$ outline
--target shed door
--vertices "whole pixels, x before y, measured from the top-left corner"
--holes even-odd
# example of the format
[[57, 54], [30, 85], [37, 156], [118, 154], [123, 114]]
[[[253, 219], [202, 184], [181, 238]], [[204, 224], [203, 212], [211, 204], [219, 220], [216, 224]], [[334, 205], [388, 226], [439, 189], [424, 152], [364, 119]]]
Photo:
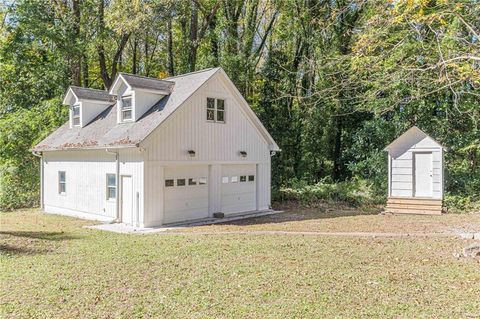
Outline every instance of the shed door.
[[133, 225], [133, 193], [132, 176], [121, 176], [121, 217], [123, 223]]
[[209, 206], [208, 197], [208, 166], [203, 166], [169, 167], [165, 168], [164, 193], [164, 205], [165, 209], [164, 218], [164, 223], [171, 223], [203, 218], [208, 217]]
[[415, 197], [432, 197], [433, 185], [432, 153], [430, 152], [428, 153], [414, 153], [414, 181], [415, 185], [414, 190]]
[[222, 165], [221, 190], [221, 212], [227, 215], [236, 213], [252, 211], [256, 210], [256, 165]]

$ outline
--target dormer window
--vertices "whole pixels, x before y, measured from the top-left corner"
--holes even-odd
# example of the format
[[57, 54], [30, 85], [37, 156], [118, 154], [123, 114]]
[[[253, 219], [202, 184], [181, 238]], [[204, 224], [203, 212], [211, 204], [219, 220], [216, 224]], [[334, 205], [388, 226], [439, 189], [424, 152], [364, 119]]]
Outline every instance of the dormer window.
[[225, 123], [225, 100], [221, 99], [209, 98], [207, 98], [207, 110], [206, 108], [207, 121], [212, 122]]
[[121, 104], [121, 115], [122, 121], [127, 121], [132, 120], [133, 116], [132, 115], [132, 96], [124, 96], [126, 97], [122, 97]]
[[72, 120], [73, 126], [80, 126], [80, 104], [74, 104], [72, 107]]

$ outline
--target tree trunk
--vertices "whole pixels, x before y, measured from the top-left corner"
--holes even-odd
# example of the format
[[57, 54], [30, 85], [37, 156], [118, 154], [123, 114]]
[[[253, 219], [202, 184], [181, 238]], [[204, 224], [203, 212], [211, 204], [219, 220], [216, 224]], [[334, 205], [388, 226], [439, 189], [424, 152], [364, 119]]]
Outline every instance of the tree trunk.
[[89, 85], [89, 77], [88, 62], [88, 58], [86, 54], [84, 53], [82, 57], [82, 67], [83, 85], [84, 87], [88, 87]]
[[172, 23], [172, 17], [170, 17], [167, 21], [167, 64], [168, 72], [170, 76], [174, 76], [175, 75], [174, 68], [174, 63], [173, 44]]
[[195, 71], [197, 55], [198, 43], [197, 45], [198, 31], [198, 11], [197, 4], [192, 0], [192, 10], [190, 20], [189, 44], [188, 61], [189, 71], [191, 72]]
[[71, 69], [72, 81], [73, 85], [80, 86], [81, 84], [81, 61], [82, 55], [79, 49], [75, 43], [79, 40], [80, 34], [80, 23], [81, 15], [79, 3], [80, 0], [72, 0], [73, 20], [73, 35], [75, 46], [76, 51], [72, 58], [71, 63]]
[[132, 61], [132, 74], [136, 74], [137, 72], [137, 52], [138, 42], [136, 37], [135, 36], [133, 43]]

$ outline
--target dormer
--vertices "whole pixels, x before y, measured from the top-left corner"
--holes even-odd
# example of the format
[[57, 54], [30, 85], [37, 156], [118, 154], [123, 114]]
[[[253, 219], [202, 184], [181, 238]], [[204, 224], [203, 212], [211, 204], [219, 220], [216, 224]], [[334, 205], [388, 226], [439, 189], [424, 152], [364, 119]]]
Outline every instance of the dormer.
[[65, 95], [63, 102], [64, 105], [68, 105], [70, 109], [69, 118], [70, 128], [79, 127], [84, 127], [94, 119], [98, 115], [106, 109], [106, 108], [114, 103], [113, 97], [109, 95], [107, 91], [71, 86], [70, 86]]
[[109, 93], [117, 98], [117, 122], [122, 123], [135, 122], [146, 112], [160, 100], [165, 96], [170, 94], [174, 86], [174, 82], [139, 76], [123, 73], [119, 73], [111, 88]]

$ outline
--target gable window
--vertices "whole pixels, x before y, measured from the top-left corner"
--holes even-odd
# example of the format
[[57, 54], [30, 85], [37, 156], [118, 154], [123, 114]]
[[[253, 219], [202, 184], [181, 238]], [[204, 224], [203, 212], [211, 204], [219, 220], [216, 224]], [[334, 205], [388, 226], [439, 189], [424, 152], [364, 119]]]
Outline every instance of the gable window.
[[209, 98], [207, 98], [207, 110], [206, 108], [207, 121], [213, 122], [224, 123], [225, 123], [225, 100], [221, 99]]
[[72, 118], [73, 126], [80, 126], [80, 105], [78, 104], [74, 104], [72, 107]]
[[58, 190], [59, 194], [66, 194], [66, 172], [64, 171], [59, 171], [58, 174]]
[[132, 97], [130, 96], [125, 96], [127, 97], [122, 97], [121, 108], [121, 117], [122, 121], [131, 120], [132, 120]]
[[116, 175], [114, 174], [108, 174], [106, 175], [107, 183], [107, 200], [114, 199], [116, 198]]

